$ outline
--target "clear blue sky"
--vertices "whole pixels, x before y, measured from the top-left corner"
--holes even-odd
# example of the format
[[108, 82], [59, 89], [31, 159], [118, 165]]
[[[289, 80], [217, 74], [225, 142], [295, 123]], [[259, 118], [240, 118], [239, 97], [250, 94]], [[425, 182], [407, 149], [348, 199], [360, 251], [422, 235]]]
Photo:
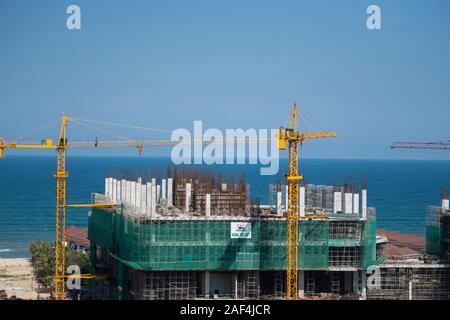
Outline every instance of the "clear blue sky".
[[[61, 111], [77, 117], [171, 129], [183, 127], [192, 128], [193, 120], [203, 120], [206, 127], [227, 128], [274, 128], [286, 123], [289, 105], [294, 101], [323, 129], [336, 131], [339, 138], [312, 142], [305, 146], [305, 157], [332, 158], [383, 158], [450, 159], [449, 151], [389, 150], [389, 145], [396, 140], [439, 141], [450, 140], [450, 0], [414, 1], [231, 1], [62, 1], [0, 0], [0, 135], [10, 139], [56, 119]], [[369, 4], [378, 4], [382, 11], [382, 31], [369, 31], [366, 27], [366, 9]], [[69, 31], [66, 27], [66, 7], [71, 4], [80, 5], [82, 13], [82, 30]], [[90, 139], [98, 134], [79, 128], [70, 132], [73, 139]], [[124, 136], [158, 138], [158, 134], [110, 129]], [[316, 126], [305, 120], [306, 129], [317, 130]]]

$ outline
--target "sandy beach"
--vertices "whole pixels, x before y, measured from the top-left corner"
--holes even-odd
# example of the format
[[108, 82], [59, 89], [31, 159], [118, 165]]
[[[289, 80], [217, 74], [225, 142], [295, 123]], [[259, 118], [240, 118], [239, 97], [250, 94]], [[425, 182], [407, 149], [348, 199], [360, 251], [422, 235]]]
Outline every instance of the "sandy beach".
[[37, 292], [36, 294], [37, 284], [33, 278], [33, 271], [30, 259], [24, 258], [15, 258], [13, 259], [0, 259], [0, 291], [4, 290], [9, 298], [15, 296], [19, 299], [37, 299]]

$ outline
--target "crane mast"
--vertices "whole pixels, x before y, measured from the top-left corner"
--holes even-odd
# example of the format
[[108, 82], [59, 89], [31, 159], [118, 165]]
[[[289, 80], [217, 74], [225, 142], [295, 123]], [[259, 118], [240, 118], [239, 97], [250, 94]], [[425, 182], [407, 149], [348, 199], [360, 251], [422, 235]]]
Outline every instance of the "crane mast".
[[56, 182], [56, 201], [55, 244], [55, 300], [64, 300], [65, 294], [65, 242], [66, 238], [65, 234], [66, 212], [66, 183], [68, 175], [66, 168], [67, 136], [67, 130], [68, 118], [64, 114], [61, 121], [61, 126], [59, 135], [58, 144], [56, 149], [57, 153], [57, 170], [55, 174]]
[[280, 127], [278, 137], [278, 149], [285, 150], [287, 141], [288, 143], [289, 151], [288, 160], [288, 172], [286, 178], [288, 189], [287, 235], [286, 270], [287, 275], [286, 282], [287, 299], [298, 299], [298, 263], [299, 259], [298, 255], [299, 239], [299, 219], [305, 218], [299, 215], [299, 199], [298, 194], [299, 182], [303, 180], [303, 174], [299, 174], [299, 163], [298, 156], [299, 152], [298, 147], [307, 139], [331, 137], [335, 137], [337, 133], [331, 132], [300, 132], [297, 127], [297, 123], [299, 115], [295, 102], [291, 110], [290, 124], [290, 128], [286, 128]]
[[286, 178], [288, 185], [288, 198], [287, 241], [287, 295], [288, 299], [299, 296], [297, 288], [298, 284], [298, 245], [299, 241], [298, 224], [298, 191], [299, 181], [304, 179], [303, 177], [298, 175], [298, 150], [299, 140], [289, 140], [289, 165], [288, 174]]

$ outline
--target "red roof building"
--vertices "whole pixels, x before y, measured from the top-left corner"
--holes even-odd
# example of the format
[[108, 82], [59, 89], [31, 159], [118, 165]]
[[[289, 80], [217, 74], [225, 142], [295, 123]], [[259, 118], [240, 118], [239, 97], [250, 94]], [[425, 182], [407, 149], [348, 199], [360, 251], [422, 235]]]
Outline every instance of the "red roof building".
[[66, 228], [66, 237], [67, 245], [73, 249], [85, 252], [89, 250], [90, 244], [90, 242], [88, 238], [88, 231], [87, 227], [70, 226]]

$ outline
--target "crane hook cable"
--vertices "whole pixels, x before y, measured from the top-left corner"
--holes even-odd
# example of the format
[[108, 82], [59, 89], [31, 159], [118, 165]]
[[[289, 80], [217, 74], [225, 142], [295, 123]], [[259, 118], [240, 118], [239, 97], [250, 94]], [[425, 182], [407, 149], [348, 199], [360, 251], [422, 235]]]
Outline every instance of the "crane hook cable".
[[82, 123], [76, 120], [73, 119], [75, 118], [70, 118], [71, 122], [72, 122], [81, 126], [83, 126], [99, 132], [116, 137], [117, 138], [127, 141], [132, 140], [127, 138], [102, 129], [91, 126], [84, 123]]
[[309, 117], [302, 111], [299, 112], [308, 120], [316, 127], [321, 131], [327, 131], [323, 129], [318, 125], [318, 124]]
[[15, 139], [16, 140], [22, 140], [26, 137], [43, 130], [55, 124], [61, 120], [59, 118], [55, 120], [42, 126], [30, 131], [29, 132], [22, 135]]
[[92, 120], [77, 118], [70, 117], [69, 119], [73, 121], [74, 120], [80, 121], [82, 122], [95, 123], [104, 125], [108, 125], [112, 126], [130, 128], [144, 130], [152, 131], [167, 132], [172, 132], [173, 130], [162, 129], [156, 128], [145, 127], [132, 125], [122, 124], [112, 122], [100, 121]]

